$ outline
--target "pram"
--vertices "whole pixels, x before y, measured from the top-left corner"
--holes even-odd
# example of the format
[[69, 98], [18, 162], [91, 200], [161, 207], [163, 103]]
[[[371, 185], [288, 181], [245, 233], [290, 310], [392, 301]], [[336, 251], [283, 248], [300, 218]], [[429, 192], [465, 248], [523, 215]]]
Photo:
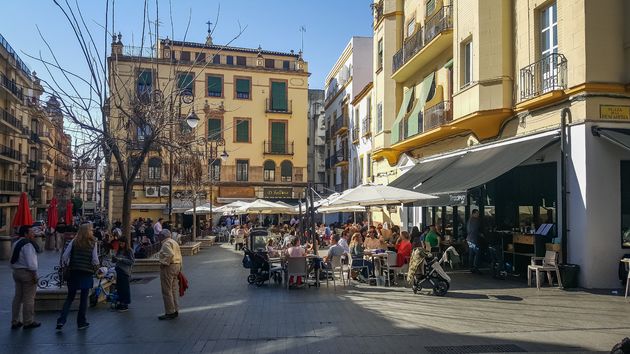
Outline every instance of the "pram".
[[408, 283], [412, 285], [412, 290], [417, 294], [422, 288], [424, 282], [428, 282], [433, 290], [433, 294], [439, 296], [444, 296], [450, 287], [450, 278], [442, 268], [441, 264], [448, 261], [448, 256], [451, 252], [457, 255], [457, 253], [452, 246], [447, 249], [439, 260], [431, 253], [423, 248], [415, 248], [412, 253], [409, 265], [409, 270], [407, 276]]
[[[103, 266], [98, 269], [96, 273], [96, 277], [99, 281], [97, 286], [94, 290], [89, 299], [91, 308], [97, 305], [100, 297], [103, 296], [112, 309], [115, 308], [118, 302], [118, 293], [116, 287], [116, 274], [115, 267], [110, 264], [109, 266]], [[110, 281], [109, 291], [103, 285], [103, 280]]]
[[242, 247], [245, 254], [242, 262], [245, 269], [250, 269], [250, 274], [247, 279], [249, 284], [255, 284], [258, 286], [262, 285], [272, 277], [276, 283], [280, 283], [282, 279], [279, 271], [274, 269], [272, 272], [270, 265], [269, 258], [266, 251], [253, 251], [246, 247]]

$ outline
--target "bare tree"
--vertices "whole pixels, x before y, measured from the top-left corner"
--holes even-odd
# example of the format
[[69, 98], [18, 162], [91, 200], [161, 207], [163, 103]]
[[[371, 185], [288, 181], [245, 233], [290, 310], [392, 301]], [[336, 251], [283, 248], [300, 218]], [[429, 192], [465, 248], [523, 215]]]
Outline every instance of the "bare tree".
[[[201, 63], [166, 62], [159, 57], [159, 48], [172, 42], [159, 36], [159, 6], [157, 0], [154, 9], [150, 10], [149, 2], [145, 0], [139, 49], [125, 51], [120, 34], [116, 36], [113, 30], [115, 19], [113, 0], [104, 0], [104, 23], [96, 32], [89, 27], [78, 3], [72, 5], [66, 0], [53, 0], [74, 35], [78, 58], [82, 58], [83, 68], [70, 68], [63, 65], [47, 40], [40, 34], [48, 51], [48, 56], [31, 57], [41, 62], [46, 69], [49, 79], [43, 81], [45, 90], [59, 99], [62, 112], [71, 125], [81, 132], [78, 145], [84, 152], [80, 159], [96, 154], [99, 149], [103, 152], [107, 166], [105, 180], [105, 192], [108, 199], [109, 182], [113, 174], [122, 187], [123, 194], [122, 213], [122, 233], [128, 238], [130, 231], [131, 203], [133, 195], [133, 187], [145, 159], [153, 153], [181, 151], [181, 147], [173, 137], [173, 132], [185, 109], [192, 109], [191, 102], [181, 102], [183, 98], [191, 95], [177, 83], [177, 72], [193, 73], [192, 68], [204, 67], [212, 63], [212, 58], [241, 35], [246, 28], [239, 26], [239, 32], [223, 47], [212, 45], [211, 36], [216, 28], [217, 19], [214, 27], [209, 28], [207, 48], [214, 52], [207, 62]], [[154, 79], [152, 89], [146, 91], [138, 90], [138, 68], [146, 68], [158, 73], [159, 79]], [[172, 16], [170, 16], [171, 38], [174, 33]], [[121, 70], [122, 62], [131, 72]], [[198, 70], [196, 75], [200, 75], [204, 70]], [[190, 24], [189, 18], [185, 34]]]
[[185, 186], [185, 193], [182, 194], [182, 200], [186, 200], [191, 202], [193, 211], [192, 242], [196, 241], [197, 231], [197, 207], [200, 201], [204, 196], [206, 188], [209, 184], [204, 175], [203, 160], [208, 158], [203, 152], [199, 151], [193, 146], [189, 146], [182, 149], [178, 158], [179, 163], [176, 168], [177, 183]]

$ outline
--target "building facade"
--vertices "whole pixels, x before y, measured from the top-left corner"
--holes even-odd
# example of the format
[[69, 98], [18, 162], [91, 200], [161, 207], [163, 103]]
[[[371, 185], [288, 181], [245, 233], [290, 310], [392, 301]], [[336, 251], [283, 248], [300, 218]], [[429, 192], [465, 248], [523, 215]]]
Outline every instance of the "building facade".
[[82, 201], [82, 216], [89, 218], [100, 217], [102, 200], [101, 195], [101, 189], [103, 181], [103, 167], [100, 163], [100, 158], [93, 161], [83, 161], [75, 163], [73, 177], [73, 190], [74, 197], [79, 197]]
[[[176, 91], [187, 96], [178, 102], [182, 114], [174, 124], [173, 138], [201, 142], [208, 158], [204, 167], [208, 184], [199, 203], [211, 201], [215, 206], [237, 200], [251, 200], [259, 198], [292, 202], [303, 196], [307, 180], [307, 152], [308, 116], [308, 67], [301, 54], [216, 45], [208, 38], [206, 43], [197, 43], [161, 40], [156, 50], [138, 50], [122, 45], [120, 38], [112, 44], [111, 68], [110, 76], [117, 75], [122, 83], [120, 90], [128, 90], [134, 97], [176, 84]], [[169, 211], [178, 216], [192, 206], [186, 200], [187, 189], [174, 175], [172, 189], [169, 183], [169, 173], [177, 173], [175, 168], [169, 169], [169, 154], [162, 147], [155, 147], [144, 162], [133, 191], [132, 217], [168, 218]], [[120, 220], [122, 207], [122, 188], [116, 174], [116, 166], [111, 166], [114, 173], [111, 181], [109, 217], [112, 221]], [[201, 122], [193, 132], [185, 124], [185, 116], [194, 111], [200, 116]], [[135, 127], [134, 141], [143, 139], [143, 127]], [[229, 157], [224, 161], [218, 157], [223, 149]], [[110, 122], [115, 125], [117, 119], [112, 115]], [[217, 147], [217, 141], [224, 141], [224, 146]], [[172, 204], [168, 205], [170, 192]]]
[[630, 15], [630, 5], [626, 2], [500, 0], [410, 1], [385, 0], [374, 2], [374, 90], [376, 110], [382, 112], [382, 127], [377, 123], [372, 155], [376, 181], [439, 196], [436, 200], [402, 208], [391, 214], [384, 210], [374, 219], [399, 223], [405, 228], [415, 225], [439, 224], [451, 238], [465, 237], [465, 225], [472, 209], [480, 209], [486, 233], [513, 244], [513, 234], [533, 234], [543, 224], [553, 224], [546, 244], [520, 253], [503, 249], [516, 264], [529, 262], [529, 255], [544, 253], [546, 247], [558, 251], [562, 261], [581, 265], [580, 284], [591, 289], [618, 286], [616, 271], [618, 259], [630, 245], [630, 208], [628, 174], [630, 139], [630, 30], [623, 19]]
[[308, 171], [309, 181], [313, 183], [313, 187], [319, 194], [324, 193], [324, 187], [327, 186], [326, 181], [326, 171], [325, 167], [326, 157], [326, 128], [324, 110], [324, 90], [316, 89], [309, 89], [309, 123], [308, 127], [309, 131], [308, 136]]
[[355, 109], [352, 104], [354, 99], [371, 80], [372, 64], [370, 57], [372, 50], [372, 39], [368, 37], [352, 37], [326, 78], [325, 89], [326, 96], [324, 105], [327, 129], [326, 140], [327, 159], [326, 164], [328, 187], [329, 191], [341, 192], [346, 189], [354, 187], [359, 183], [359, 161], [358, 148], [352, 141], [358, 141], [359, 136], [352, 136], [359, 133], [354, 128], [360, 128], [360, 117], [355, 117]]

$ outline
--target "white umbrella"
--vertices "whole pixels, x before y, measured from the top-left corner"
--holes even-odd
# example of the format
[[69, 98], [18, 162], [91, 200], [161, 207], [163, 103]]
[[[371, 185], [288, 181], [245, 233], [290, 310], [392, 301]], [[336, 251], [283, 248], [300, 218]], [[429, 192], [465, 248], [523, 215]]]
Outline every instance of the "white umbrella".
[[399, 204], [412, 202], [420, 200], [432, 199], [436, 199], [437, 197], [430, 195], [406, 190], [390, 186], [370, 184], [365, 184], [345, 191], [337, 198], [330, 201], [329, 206], [333, 207], [346, 206], [379, 206], [391, 204]]
[[205, 214], [209, 214], [212, 212], [216, 212], [210, 208], [209, 204], [204, 204], [206, 205], [199, 206], [193, 209], [192, 208], [188, 210], [187, 210], [183, 213], [187, 215], [192, 215], [196, 209], [196, 214], [199, 215]]
[[261, 199], [258, 199], [254, 201], [235, 210], [237, 214], [245, 214], [252, 213], [267, 214], [292, 213], [292, 207], [276, 203]]
[[317, 212], [326, 214], [327, 213], [333, 213], [346, 212], [350, 213], [359, 212], [365, 212], [365, 207], [361, 206], [354, 205], [340, 206], [332, 206], [328, 205], [330, 206], [323, 206], [317, 209]]
[[213, 212], [225, 214], [229, 215], [234, 214], [237, 209], [250, 203], [242, 201], [238, 200], [240, 201], [235, 201], [231, 203], [218, 207], [213, 210]]

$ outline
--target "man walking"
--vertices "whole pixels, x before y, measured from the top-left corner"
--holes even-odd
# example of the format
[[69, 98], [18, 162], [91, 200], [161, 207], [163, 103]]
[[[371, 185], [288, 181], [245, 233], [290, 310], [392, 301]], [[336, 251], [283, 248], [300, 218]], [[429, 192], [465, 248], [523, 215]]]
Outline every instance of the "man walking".
[[469, 248], [468, 255], [470, 270], [473, 273], [482, 273], [478, 270], [480, 258], [480, 250], [478, 245], [479, 241], [480, 231], [479, 209], [474, 209], [471, 214], [471, 216], [467, 224], [467, 241]]
[[178, 317], [178, 305], [177, 300], [179, 285], [178, 280], [178, 276], [182, 268], [182, 257], [179, 244], [171, 238], [171, 232], [168, 230], [162, 230], [159, 235], [160, 240], [162, 244], [159, 254], [161, 287], [165, 310], [165, 314], [158, 317], [159, 320], [169, 320]]
[[163, 229], [162, 224], [163, 218], [159, 218], [153, 226], [153, 231], [154, 235], [160, 235]]
[[[12, 319], [11, 328], [16, 329], [22, 327], [27, 330], [38, 327], [42, 324], [34, 321], [34, 303], [37, 286], [37, 276], [38, 264], [37, 253], [39, 250], [37, 245], [33, 239], [34, 235], [32, 228], [25, 225], [20, 228], [19, 235], [19, 240], [14, 243], [10, 262], [13, 270], [13, 277], [15, 284], [15, 293], [12, 305]], [[22, 317], [23, 323], [20, 319], [20, 310], [22, 310]]]

